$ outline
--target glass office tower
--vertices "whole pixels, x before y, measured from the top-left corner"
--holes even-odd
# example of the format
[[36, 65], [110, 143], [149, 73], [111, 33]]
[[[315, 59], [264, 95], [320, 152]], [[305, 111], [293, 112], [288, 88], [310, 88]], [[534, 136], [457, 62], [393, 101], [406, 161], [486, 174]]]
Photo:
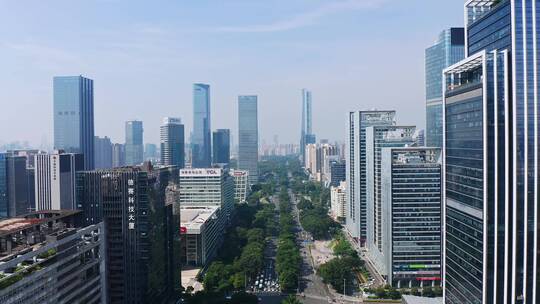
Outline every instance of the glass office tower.
[[443, 127], [442, 114], [442, 73], [445, 68], [463, 59], [465, 54], [464, 45], [464, 28], [449, 28], [441, 32], [435, 44], [425, 50], [425, 76], [426, 98], [426, 145], [429, 147], [442, 147], [442, 131]]
[[192, 168], [209, 168], [211, 165], [211, 126], [210, 103], [210, 86], [206, 84], [202, 84], [196, 83], [193, 88], [193, 102], [194, 116], [191, 145], [192, 145]]
[[8, 218], [8, 196], [7, 173], [7, 153], [0, 153], [0, 218]]
[[213, 132], [213, 163], [218, 164], [229, 164], [230, 160], [230, 129], [219, 129]]
[[238, 99], [239, 134], [238, 169], [248, 171], [249, 175], [248, 179], [250, 184], [256, 184], [258, 180], [258, 113], [257, 96], [239, 96]]
[[160, 128], [160, 134], [161, 164], [167, 166], [173, 165], [180, 169], [185, 167], [184, 126], [181, 122], [180, 118], [165, 117]]
[[347, 198], [347, 211], [346, 226], [347, 232], [363, 246], [366, 239], [366, 128], [370, 126], [391, 125], [395, 125], [395, 111], [358, 111], [349, 113], [347, 137], [346, 162]]
[[144, 159], [143, 156], [144, 151], [143, 138], [143, 125], [142, 121], [133, 120], [135, 121], [127, 121], [125, 124], [125, 161], [126, 165], [138, 165], [142, 163]]
[[538, 170], [538, 143], [539, 139], [538, 118], [538, 40], [536, 35], [539, 28], [538, 1], [507, 0], [499, 1], [480, 1], [472, 0], [465, 3], [466, 23], [467, 58], [445, 70], [444, 149], [446, 228], [445, 239], [445, 303], [538, 303], [540, 299], [538, 280], [538, 209], [539, 205]]
[[86, 170], [94, 169], [94, 109], [93, 86], [93, 80], [80, 76], [61, 76], [53, 78], [53, 90], [54, 97], [53, 106], [54, 128], [54, 148], [63, 150], [68, 153], [82, 153], [84, 156], [84, 166]]
[[305, 161], [305, 146], [308, 144], [312, 144], [316, 142], [316, 138], [312, 131], [312, 92], [306, 89], [302, 89], [302, 112], [301, 131], [300, 150], [302, 163], [306, 162]]

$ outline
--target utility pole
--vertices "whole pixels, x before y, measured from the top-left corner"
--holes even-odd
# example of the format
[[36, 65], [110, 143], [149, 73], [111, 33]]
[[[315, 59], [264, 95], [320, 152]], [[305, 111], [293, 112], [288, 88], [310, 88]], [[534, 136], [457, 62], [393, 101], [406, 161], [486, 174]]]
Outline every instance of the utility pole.
[[344, 277], [343, 281], [344, 285], [343, 290], [343, 294], [345, 297], [346, 293], [346, 280]]

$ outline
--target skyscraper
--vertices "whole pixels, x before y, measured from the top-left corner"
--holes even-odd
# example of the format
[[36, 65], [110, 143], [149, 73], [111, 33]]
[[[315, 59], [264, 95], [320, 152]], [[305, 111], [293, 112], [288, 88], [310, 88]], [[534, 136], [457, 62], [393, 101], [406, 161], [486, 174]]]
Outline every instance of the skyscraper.
[[382, 246], [376, 264], [385, 270], [388, 283], [395, 287], [400, 288], [414, 286], [429, 286], [440, 285], [441, 277], [441, 174], [441, 151], [437, 148], [430, 148], [415, 147], [411, 148], [382, 148], [381, 153], [381, 203], [382, 209], [381, 216], [383, 225], [381, 231]]
[[84, 168], [88, 170], [94, 168], [94, 109], [93, 86], [93, 80], [80, 76], [62, 76], [60, 77], [54, 77], [53, 83], [54, 89], [53, 115], [54, 119], [54, 145], [55, 149], [61, 149], [68, 153], [82, 153], [84, 156]]
[[163, 123], [160, 128], [161, 165], [169, 166], [173, 165], [178, 167], [180, 169], [185, 167], [184, 125], [181, 122], [180, 118], [167, 117], [163, 119]]
[[349, 113], [348, 124], [346, 157], [347, 203], [347, 209], [346, 228], [349, 234], [356, 239], [360, 245], [364, 245], [366, 237], [366, 140], [366, 128], [370, 126], [387, 126], [395, 124], [395, 111], [357, 111]]
[[308, 144], [314, 144], [316, 141], [315, 135], [312, 132], [312, 96], [311, 92], [305, 89], [302, 89], [302, 114], [301, 129], [300, 148], [301, 152], [302, 162], [305, 162], [305, 146]]
[[125, 145], [117, 143], [114, 143], [112, 147], [112, 167], [115, 168], [125, 166]]
[[211, 126], [210, 103], [210, 85], [197, 83], [193, 87], [193, 105], [194, 113], [192, 143], [191, 141], [192, 153], [192, 168], [207, 168], [211, 166]]
[[29, 213], [34, 206], [30, 206], [30, 200], [28, 196], [30, 192], [28, 181], [28, 173], [26, 167], [26, 157], [24, 156], [9, 155], [7, 158], [7, 168], [8, 212], [8, 216], [13, 217]]
[[374, 126], [366, 128], [365, 144], [366, 164], [365, 168], [366, 184], [366, 246], [368, 251], [368, 255], [371, 256], [375, 266], [381, 274], [388, 276], [388, 270], [384, 266], [383, 246], [387, 240], [383, 240], [383, 204], [381, 194], [388, 185], [383, 186], [381, 176], [382, 178], [381, 152], [383, 148], [392, 147], [401, 147], [412, 146], [415, 142], [413, 136], [416, 129], [414, 126]]
[[127, 121], [125, 124], [125, 161], [126, 165], [140, 165], [143, 161], [144, 146], [143, 145], [143, 122], [135, 120], [133, 121]]
[[250, 184], [257, 184], [259, 176], [258, 169], [258, 111], [257, 98], [256, 94], [251, 96], [238, 96], [239, 136], [238, 169], [249, 171], [249, 180]]
[[75, 190], [76, 184], [76, 172], [84, 170], [84, 164], [83, 158], [82, 154], [64, 153], [61, 151], [56, 151], [51, 154], [39, 154], [35, 156], [35, 211], [50, 210], [62, 210], [67, 209], [71, 210], [76, 209], [76, 195]]
[[213, 132], [213, 163], [218, 164], [229, 164], [230, 160], [230, 129], [218, 129]]
[[518, 303], [531, 304], [540, 302], [540, 292], [538, 260], [539, 244], [539, 188], [538, 145], [540, 137], [538, 110], [538, 70], [540, 63], [537, 54], [539, 41], [537, 35], [539, 27], [538, 1], [506, 0], [502, 1], [468, 1], [465, 6], [466, 26], [466, 58], [445, 70], [444, 93], [444, 169], [445, 235], [444, 278], [446, 303]]
[[442, 104], [442, 73], [445, 68], [463, 59], [465, 55], [464, 44], [464, 28], [450, 28], [441, 32], [435, 44], [425, 50], [425, 78], [426, 100], [426, 128], [427, 132], [426, 141], [427, 146], [432, 147], [442, 147], [442, 132], [443, 128], [442, 113], [443, 109]]
[[110, 138], [106, 137], [106, 136], [102, 138], [98, 136], [95, 136], [94, 146], [95, 164], [95, 168], [112, 168], [113, 152], [112, 144]]

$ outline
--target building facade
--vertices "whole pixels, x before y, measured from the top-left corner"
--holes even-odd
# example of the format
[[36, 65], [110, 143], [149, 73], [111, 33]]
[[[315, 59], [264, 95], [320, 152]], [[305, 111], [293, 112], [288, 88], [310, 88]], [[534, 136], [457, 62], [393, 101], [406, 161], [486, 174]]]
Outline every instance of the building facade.
[[50, 210], [72, 210], [77, 209], [76, 200], [76, 172], [84, 170], [84, 160], [82, 154], [64, 153], [60, 150], [50, 154], [40, 154], [35, 156], [35, 177], [35, 211]]
[[221, 215], [221, 208], [216, 206], [211, 207], [184, 207], [180, 209], [181, 219], [180, 227], [181, 241], [181, 260], [183, 265], [205, 267], [214, 257], [222, 242], [222, 237], [224, 228], [223, 223], [220, 219]]
[[179, 168], [185, 168], [185, 151], [184, 130], [184, 126], [179, 118], [165, 117], [160, 128], [161, 163], [162, 165], [169, 166], [173, 165]]
[[249, 189], [248, 177], [249, 175], [248, 171], [238, 170], [231, 170], [230, 173], [233, 178], [234, 178], [235, 192], [235, 203], [245, 203], [247, 198], [247, 194]]
[[143, 161], [144, 146], [143, 143], [143, 122], [135, 120], [133, 121], [127, 121], [125, 124], [125, 161], [126, 165], [140, 165]]
[[365, 140], [366, 132], [366, 128], [370, 126], [387, 125], [395, 125], [395, 111], [357, 111], [349, 113], [348, 120], [346, 157], [347, 202], [347, 208], [346, 229], [349, 235], [353, 237], [362, 247], [365, 243], [366, 237], [366, 144]]
[[106, 137], [106, 136], [102, 138], [98, 136], [95, 136], [94, 145], [95, 164], [95, 168], [100, 169], [105, 169], [112, 168], [113, 164], [113, 147], [110, 138]]
[[230, 129], [218, 129], [213, 132], [213, 164], [229, 164], [230, 160]]
[[91, 303], [106, 303], [105, 270], [105, 240], [103, 223], [81, 227], [76, 224], [75, 217], [79, 211], [55, 211], [34, 213], [23, 216], [0, 221], [0, 293], [0, 302], [5, 304], [26, 303], [30, 304], [53, 303], [72, 303], [76, 302]]
[[426, 141], [427, 146], [432, 147], [442, 147], [442, 137], [443, 123], [442, 118], [443, 112], [442, 99], [443, 101], [442, 86], [442, 73], [445, 68], [463, 59], [465, 55], [464, 44], [464, 28], [449, 28], [440, 33], [436, 42], [431, 46], [425, 50], [425, 77], [426, 99], [426, 128], [427, 132]]
[[258, 169], [258, 163], [259, 159], [258, 152], [258, 105], [257, 96], [239, 96], [238, 99], [239, 134], [238, 138], [239, 142], [238, 163], [238, 169], [248, 171], [249, 173], [249, 183], [254, 184], [258, 183], [259, 176]]
[[537, 33], [539, 26], [538, 1], [505, 0], [501, 1], [468, 1], [465, 5], [466, 27], [466, 58], [445, 70], [444, 93], [444, 127], [444, 170], [445, 236], [444, 265], [445, 303], [538, 303], [540, 299], [538, 257], [538, 220], [539, 196], [538, 144], [540, 137], [538, 125], [538, 85], [537, 72], [540, 65], [537, 54], [538, 44]]
[[344, 222], [346, 218], [346, 183], [342, 180], [339, 185], [330, 187], [331, 201], [331, 212], [332, 218], [336, 221], [340, 222]]
[[378, 262], [387, 270], [387, 282], [396, 288], [419, 286], [423, 287], [440, 285], [441, 281], [442, 257], [441, 211], [442, 201], [442, 163], [441, 150], [437, 148], [414, 148], [383, 148], [381, 154], [381, 165], [382, 247], [382, 253]]
[[126, 165], [125, 158], [125, 145], [123, 144], [116, 143], [112, 145], [112, 168], [114, 168], [121, 167]]
[[84, 168], [90, 170], [94, 168], [94, 109], [93, 80], [80, 76], [62, 76], [53, 78], [53, 93], [54, 97], [53, 107], [54, 129], [54, 148], [63, 150], [69, 153], [79, 153], [84, 155]]
[[330, 163], [330, 186], [337, 187], [342, 181], [346, 181], [346, 165], [345, 160], [340, 160], [338, 161], [334, 161]]
[[193, 85], [193, 106], [194, 112], [193, 131], [191, 140], [192, 156], [192, 168], [209, 168], [211, 165], [212, 152], [211, 147], [211, 124], [210, 101], [210, 85], [198, 83]]
[[384, 263], [380, 262], [384, 260], [384, 254], [383, 247], [388, 241], [383, 238], [383, 208], [382, 193], [384, 189], [382, 182], [382, 149], [389, 147], [405, 147], [415, 145], [414, 134], [417, 129], [413, 126], [373, 126], [366, 128], [366, 137], [365, 141], [366, 147], [366, 210], [367, 217], [366, 222], [366, 245], [368, 253], [374, 262], [375, 266], [382, 275], [388, 277], [389, 270]]

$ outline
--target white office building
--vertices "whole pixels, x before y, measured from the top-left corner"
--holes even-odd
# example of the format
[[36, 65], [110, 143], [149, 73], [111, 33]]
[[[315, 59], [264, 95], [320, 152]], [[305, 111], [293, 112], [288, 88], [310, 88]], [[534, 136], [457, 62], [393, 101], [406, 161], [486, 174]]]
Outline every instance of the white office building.
[[200, 266], [204, 267], [215, 255], [217, 250], [221, 244], [222, 240], [222, 236], [224, 229], [221, 210], [220, 207], [212, 206], [214, 207], [182, 207], [180, 210], [181, 258], [183, 265]]
[[248, 171], [242, 170], [231, 170], [230, 173], [234, 180], [235, 190], [235, 203], [245, 203], [247, 198], [248, 189], [249, 189], [248, 185], [249, 181], [249, 175]]
[[331, 214], [333, 219], [337, 221], [344, 222], [346, 217], [346, 182], [342, 181], [337, 187], [332, 186], [330, 190], [331, 196]]

